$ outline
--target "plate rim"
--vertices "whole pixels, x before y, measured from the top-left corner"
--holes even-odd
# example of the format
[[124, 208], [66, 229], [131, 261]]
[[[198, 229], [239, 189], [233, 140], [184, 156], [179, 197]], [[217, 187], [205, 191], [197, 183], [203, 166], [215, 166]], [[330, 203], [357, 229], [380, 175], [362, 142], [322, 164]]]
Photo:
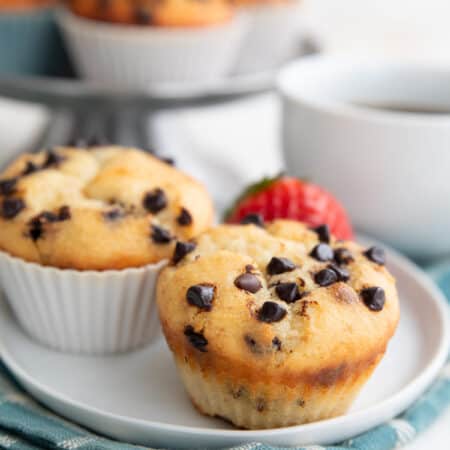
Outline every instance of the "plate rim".
[[[73, 399], [36, 380], [19, 364], [6, 347], [0, 335], [0, 357], [12, 374], [17, 377], [24, 391], [30, 392], [29, 387], [46, 397], [45, 401], [39, 398], [42, 403], [49, 405], [47, 398], [65, 407], [75, 408], [80, 412], [100, 417], [123, 424], [148, 429], [156, 429], [160, 431], [182, 433], [187, 435], [207, 437], [211, 436], [229, 438], [243, 439], [247, 440], [253, 438], [260, 439], [276, 437], [287, 433], [292, 434], [301, 429], [303, 433], [316, 431], [325, 425], [332, 427], [340, 427], [350, 420], [353, 424], [378, 415], [383, 411], [396, 408], [390, 405], [404, 404], [411, 405], [432, 383], [445, 363], [450, 349], [450, 317], [448, 303], [443, 294], [422, 269], [395, 250], [383, 243], [389, 255], [389, 261], [417, 280], [430, 295], [434, 306], [439, 313], [441, 334], [440, 345], [436, 348], [432, 357], [424, 369], [397, 392], [389, 397], [360, 411], [352, 412], [333, 418], [306, 424], [280, 428], [258, 430], [216, 429], [193, 426], [177, 425], [141, 419], [135, 419], [101, 410]], [[358, 235], [357, 241], [367, 244], [377, 244], [376, 240], [362, 235]], [[395, 411], [391, 417], [395, 416]]]

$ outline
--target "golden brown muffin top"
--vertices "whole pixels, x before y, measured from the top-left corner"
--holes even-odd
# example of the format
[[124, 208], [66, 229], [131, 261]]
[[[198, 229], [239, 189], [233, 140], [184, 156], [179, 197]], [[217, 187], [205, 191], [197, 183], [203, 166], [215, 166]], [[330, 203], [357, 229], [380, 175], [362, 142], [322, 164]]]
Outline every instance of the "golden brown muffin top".
[[364, 248], [353, 242], [340, 242], [331, 237], [326, 227], [311, 230], [299, 222], [276, 221], [263, 228], [253, 225], [239, 226], [223, 225], [202, 234], [190, 248], [177, 247], [174, 264], [164, 269], [158, 283], [158, 302], [161, 320], [169, 345], [178, 357], [185, 357], [187, 361], [201, 361], [201, 367], [214, 367], [215, 372], [262, 382], [264, 377], [273, 377], [276, 371], [283, 383], [294, 387], [300, 376], [311, 383], [330, 384], [344, 374], [360, 371], [370, 366], [382, 355], [399, 319], [399, 308], [394, 279], [385, 268], [383, 250], [376, 248]]
[[213, 208], [209, 195], [201, 184], [168, 164], [142, 151], [111, 146], [91, 149], [59, 148], [34, 154], [23, 154], [0, 175], [0, 249], [20, 258], [46, 265], [83, 270], [103, 270], [136, 267], [157, 262], [170, 256], [177, 239], [190, 239], [210, 226], [213, 216]]
[[233, 8], [227, 0], [69, 0], [69, 8], [77, 15], [95, 20], [114, 23], [168, 27], [194, 27], [220, 24], [229, 21], [233, 15]]

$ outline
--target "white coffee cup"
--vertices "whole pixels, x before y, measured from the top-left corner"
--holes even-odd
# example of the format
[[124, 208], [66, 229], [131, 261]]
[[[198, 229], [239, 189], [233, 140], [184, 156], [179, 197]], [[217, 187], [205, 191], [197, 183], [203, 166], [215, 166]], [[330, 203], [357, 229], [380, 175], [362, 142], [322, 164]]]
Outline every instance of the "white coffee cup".
[[[322, 56], [316, 56], [294, 62], [284, 68], [278, 77], [278, 87], [283, 103], [283, 143], [288, 171], [293, 175], [303, 177], [324, 186], [343, 202], [357, 228], [389, 243], [413, 257], [422, 258], [438, 257], [450, 253], [450, 68], [383, 61], [360, 61]], [[436, 112], [405, 112], [404, 109]]]

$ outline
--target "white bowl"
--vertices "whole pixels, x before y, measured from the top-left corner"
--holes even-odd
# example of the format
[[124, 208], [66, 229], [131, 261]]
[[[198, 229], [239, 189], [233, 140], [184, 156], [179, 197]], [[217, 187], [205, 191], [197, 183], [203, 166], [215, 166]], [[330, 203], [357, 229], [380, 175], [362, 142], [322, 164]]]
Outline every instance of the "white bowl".
[[414, 257], [427, 258], [439, 256], [450, 252], [450, 210], [447, 205], [450, 198], [450, 114], [418, 114], [406, 112], [394, 112], [372, 107], [378, 105], [400, 105], [413, 108], [418, 105], [450, 111], [450, 69], [434, 66], [422, 66], [384, 61], [353, 61], [348, 59], [319, 56], [294, 62], [283, 69], [278, 77], [278, 87], [283, 103], [283, 145], [288, 171], [293, 175], [307, 178], [324, 186], [337, 196], [348, 209], [355, 226], [387, 242]]
[[247, 19], [239, 15], [233, 19], [223, 24], [194, 28], [177, 28], [147, 27], [99, 22], [79, 17], [68, 11], [63, 11], [57, 16], [68, 46], [80, 75], [89, 80], [114, 86], [138, 89], [145, 89], [154, 84], [177, 82], [210, 82], [221, 78], [231, 72], [242, 39], [247, 28]]

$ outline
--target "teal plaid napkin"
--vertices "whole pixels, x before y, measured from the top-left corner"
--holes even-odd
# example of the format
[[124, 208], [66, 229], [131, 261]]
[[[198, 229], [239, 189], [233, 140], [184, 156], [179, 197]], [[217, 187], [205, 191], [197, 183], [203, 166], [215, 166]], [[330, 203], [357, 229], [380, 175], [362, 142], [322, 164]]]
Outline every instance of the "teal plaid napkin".
[[[37, 403], [20, 388], [4, 366], [0, 362], [0, 449], [27, 450], [47, 448], [56, 449], [103, 450], [134, 449], [144, 448], [112, 441], [95, 435], [58, 417]], [[389, 450], [399, 448], [411, 441], [418, 434], [427, 428], [450, 404], [450, 360], [432, 387], [411, 407], [399, 417], [366, 433], [333, 447], [310, 446], [297, 450]], [[450, 264], [430, 269], [430, 273], [450, 300]], [[271, 447], [256, 443], [235, 448], [237, 450], [272, 450]]]

